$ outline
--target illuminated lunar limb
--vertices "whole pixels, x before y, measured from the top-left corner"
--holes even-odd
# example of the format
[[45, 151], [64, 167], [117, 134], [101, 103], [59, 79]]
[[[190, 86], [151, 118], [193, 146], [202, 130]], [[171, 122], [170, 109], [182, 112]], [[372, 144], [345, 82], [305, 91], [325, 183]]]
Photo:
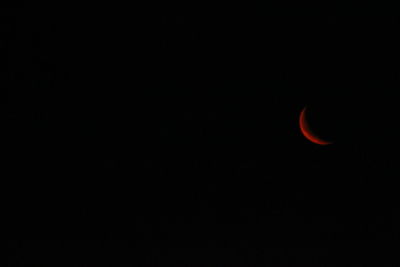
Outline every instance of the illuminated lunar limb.
[[299, 121], [300, 129], [303, 135], [310, 141], [316, 144], [321, 145], [328, 145], [332, 143], [324, 140], [323, 140], [315, 135], [311, 130], [306, 119], [305, 113], [306, 109], [306, 106], [301, 112]]

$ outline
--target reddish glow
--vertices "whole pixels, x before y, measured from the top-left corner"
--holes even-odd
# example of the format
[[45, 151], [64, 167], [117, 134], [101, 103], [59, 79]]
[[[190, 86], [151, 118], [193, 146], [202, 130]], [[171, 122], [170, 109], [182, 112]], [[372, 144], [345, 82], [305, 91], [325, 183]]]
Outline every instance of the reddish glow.
[[327, 145], [332, 143], [323, 140], [319, 138], [314, 134], [312, 133], [306, 120], [305, 114], [306, 108], [304, 108], [301, 113], [299, 122], [301, 131], [304, 136], [310, 141], [316, 144], [323, 145]]

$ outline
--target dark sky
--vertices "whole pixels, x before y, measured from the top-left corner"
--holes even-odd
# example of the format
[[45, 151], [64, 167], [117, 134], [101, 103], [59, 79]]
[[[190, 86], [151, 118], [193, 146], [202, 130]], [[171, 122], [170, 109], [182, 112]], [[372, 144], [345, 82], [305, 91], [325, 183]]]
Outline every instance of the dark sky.
[[[305, 16], [260, 11], [163, 13], [140, 16], [107, 12], [64, 12], [59, 6], [52, 12], [35, 13], [26, 8], [0, 9], [1, 87], [6, 89], [1, 98], [1, 117], [3, 128], [3, 189], [2, 214], [6, 222], [8, 266], [369, 266], [394, 266], [399, 228], [397, 181], [398, 121], [397, 117], [399, 76], [397, 37], [400, 25], [397, 17], [356, 15], [340, 16], [324, 14]], [[306, 105], [309, 125], [321, 138], [332, 141], [333, 145], [321, 146], [311, 143], [302, 136], [298, 124], [300, 112]]]

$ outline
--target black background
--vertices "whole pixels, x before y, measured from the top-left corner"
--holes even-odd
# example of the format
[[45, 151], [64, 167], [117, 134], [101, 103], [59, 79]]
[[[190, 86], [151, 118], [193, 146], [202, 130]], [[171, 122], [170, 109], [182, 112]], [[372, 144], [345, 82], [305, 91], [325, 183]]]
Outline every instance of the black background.
[[[265, 12], [261, 9], [205, 12], [191, 8], [184, 12], [140, 12], [81, 9], [65, 10], [62, 6], [33, 9], [26, 7], [1, 9], [1, 88], [1, 114], [3, 138], [2, 185], [2, 221], [6, 222], [7, 266], [364, 266], [368, 265], [395, 266], [399, 225], [397, 176], [398, 129], [397, 118], [399, 76], [397, 39], [399, 24], [397, 17], [364, 15], [341, 16], [322, 13], [310, 15], [290, 15], [285, 12]], [[299, 129], [298, 121], [301, 110], [307, 106], [309, 126], [322, 138], [334, 142], [328, 146], [320, 146], [305, 140]]]

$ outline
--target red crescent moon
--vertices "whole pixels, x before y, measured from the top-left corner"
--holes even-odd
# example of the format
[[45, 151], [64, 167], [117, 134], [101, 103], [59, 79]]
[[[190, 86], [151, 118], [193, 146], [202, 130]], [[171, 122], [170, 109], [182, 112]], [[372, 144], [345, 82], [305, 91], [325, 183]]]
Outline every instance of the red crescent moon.
[[305, 114], [306, 108], [304, 108], [301, 112], [299, 122], [301, 131], [304, 136], [310, 141], [316, 144], [323, 145], [328, 145], [332, 143], [323, 140], [319, 138], [314, 134], [311, 131], [307, 122]]

